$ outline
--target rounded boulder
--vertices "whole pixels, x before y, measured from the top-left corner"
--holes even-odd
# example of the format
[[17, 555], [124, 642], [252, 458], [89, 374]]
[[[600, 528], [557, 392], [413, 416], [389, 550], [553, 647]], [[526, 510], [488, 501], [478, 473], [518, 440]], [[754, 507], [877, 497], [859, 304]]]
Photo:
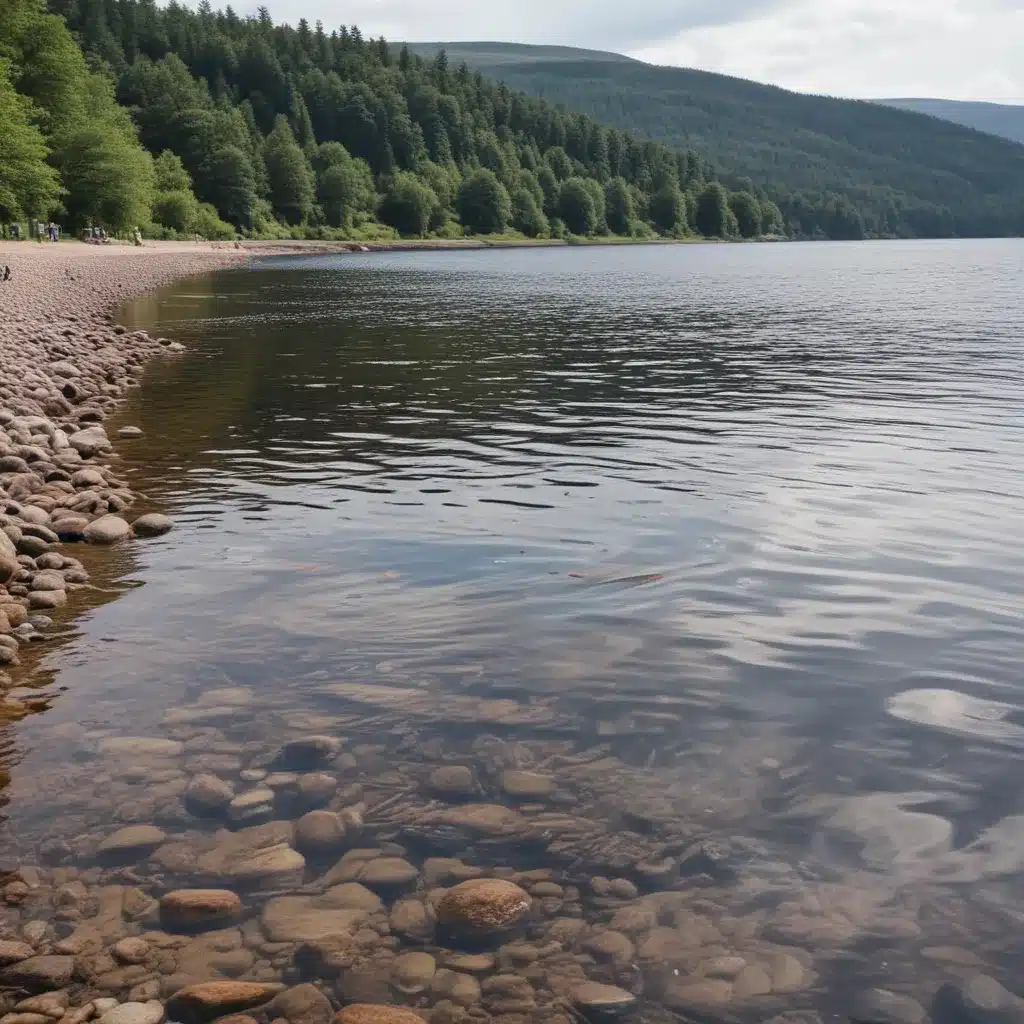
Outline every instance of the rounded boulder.
[[437, 905], [437, 920], [446, 928], [457, 933], [480, 936], [503, 931], [513, 926], [529, 912], [531, 905], [531, 898], [521, 887], [509, 881], [498, 879], [472, 879], [461, 883], [448, 890]]

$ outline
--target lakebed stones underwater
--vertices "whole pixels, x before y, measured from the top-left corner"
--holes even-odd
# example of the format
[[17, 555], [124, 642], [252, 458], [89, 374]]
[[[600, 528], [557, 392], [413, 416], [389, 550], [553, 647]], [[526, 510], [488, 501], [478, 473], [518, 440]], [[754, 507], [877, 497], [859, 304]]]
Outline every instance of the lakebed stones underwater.
[[[448, 729], [443, 694], [425, 690], [400, 713], [367, 714], [368, 689], [355, 685], [347, 709], [334, 714], [299, 710], [287, 698], [232, 685], [208, 689], [187, 705], [166, 711], [159, 736], [135, 736], [62, 726], [70, 764], [60, 768], [66, 789], [22, 839], [22, 866], [10, 870], [0, 891], [0, 1006], [5, 1024], [75, 1024], [93, 1018], [113, 1024], [159, 1024], [160, 1015], [185, 1024], [231, 1017], [235, 1024], [327, 1024], [331, 1021], [569, 1024], [574, 1021], [769, 1020], [815, 1022], [836, 1014], [873, 1024], [909, 1024], [1024, 1020], [1019, 999], [1002, 983], [1012, 979], [973, 942], [980, 921], [967, 900], [942, 888], [896, 886], [868, 869], [841, 873], [787, 861], [752, 835], [759, 802], [795, 770], [800, 748], [781, 735], [770, 742], [742, 722], [712, 730], [735, 755], [656, 771], [630, 763], [609, 743], [594, 744], [564, 716], [533, 702], [529, 727], [495, 732], [489, 700], [464, 696], [456, 704], [460, 730]], [[746, 750], [760, 767], [741, 783], [734, 775]], [[480, 725], [471, 728], [473, 700], [479, 700]]]

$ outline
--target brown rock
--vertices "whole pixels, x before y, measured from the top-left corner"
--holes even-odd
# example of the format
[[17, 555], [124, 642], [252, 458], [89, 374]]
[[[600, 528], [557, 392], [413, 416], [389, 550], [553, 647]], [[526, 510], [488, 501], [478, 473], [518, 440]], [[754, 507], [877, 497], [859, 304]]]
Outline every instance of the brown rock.
[[549, 776], [528, 771], [512, 770], [506, 770], [501, 777], [501, 785], [507, 796], [520, 800], [541, 800], [549, 797], [555, 792], [555, 781]]
[[0, 940], [0, 966], [8, 966], [25, 960], [33, 956], [35, 950], [28, 944], [23, 942], [8, 940]]
[[336, 1024], [423, 1024], [424, 1018], [417, 1013], [407, 1008], [383, 1004], [367, 1004], [353, 1003], [342, 1009], [335, 1017]]
[[442, 795], [458, 797], [465, 797], [476, 793], [477, 789], [472, 771], [469, 767], [460, 765], [449, 765], [435, 768], [429, 776], [428, 785], [431, 790]]
[[338, 815], [328, 810], [313, 810], [302, 816], [295, 824], [295, 847], [304, 855], [315, 857], [337, 854], [343, 846], [345, 838], [345, 828]]
[[5, 616], [11, 628], [15, 629], [22, 625], [28, 621], [28, 611], [24, 606], [18, 603], [11, 602], [0, 604], [0, 613]]
[[140, 517], [133, 522], [132, 529], [137, 537], [158, 537], [171, 531], [174, 525], [171, 519], [165, 515], [157, 513], [150, 513]]
[[113, 515], [104, 515], [90, 523], [83, 532], [86, 541], [97, 544], [112, 544], [126, 539], [131, 536], [132, 529], [128, 522], [120, 517]]
[[228, 1014], [264, 1005], [283, 989], [283, 985], [277, 984], [229, 980], [207, 982], [191, 985], [177, 991], [166, 1004], [167, 1018], [189, 1024], [200, 1024]]
[[279, 994], [268, 1004], [264, 1012], [272, 1020], [282, 1017], [292, 1024], [329, 1024], [334, 1012], [330, 1002], [324, 994], [313, 985], [308, 983], [298, 985]]
[[6, 967], [0, 970], [0, 984], [22, 988], [32, 991], [51, 991], [63, 988], [71, 981], [76, 958], [70, 956], [44, 955], [31, 957]]
[[457, 885], [444, 894], [437, 908], [437, 916], [440, 923], [452, 931], [479, 935], [500, 931], [513, 925], [529, 911], [531, 904], [530, 896], [521, 888], [513, 883], [498, 879], [473, 879]]
[[161, 829], [150, 825], [135, 825], [120, 829], [103, 840], [97, 848], [97, 854], [105, 857], [126, 858], [148, 854], [165, 841], [166, 835]]
[[170, 930], [196, 930], [209, 927], [221, 927], [237, 918], [241, 911], [241, 902], [237, 893], [222, 889], [180, 889], [167, 894], [160, 900], [160, 917], [164, 927]]

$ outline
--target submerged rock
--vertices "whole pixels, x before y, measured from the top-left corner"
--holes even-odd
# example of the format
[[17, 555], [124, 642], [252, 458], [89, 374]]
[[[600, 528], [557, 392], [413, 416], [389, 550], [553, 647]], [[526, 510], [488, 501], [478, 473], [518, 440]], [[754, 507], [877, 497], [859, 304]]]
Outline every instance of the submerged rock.
[[407, 1008], [383, 1004], [369, 1004], [351, 1003], [340, 1011], [336, 1018], [337, 1024], [423, 1024], [424, 1018], [419, 1014]]
[[283, 989], [283, 985], [233, 980], [229, 981], [212, 981], [188, 986], [176, 992], [168, 1002], [166, 1009], [168, 1018], [186, 1024], [202, 1024], [224, 1015], [264, 1005]]
[[216, 776], [208, 774], [193, 776], [184, 793], [185, 806], [194, 814], [206, 816], [216, 816], [224, 813], [234, 797], [233, 786]]
[[451, 932], [473, 936], [482, 936], [505, 930], [515, 924], [527, 914], [531, 906], [531, 898], [523, 889], [511, 882], [498, 879], [472, 879], [461, 883], [448, 890], [437, 905], [438, 922]]
[[141, 857], [149, 854], [166, 840], [166, 834], [159, 828], [149, 825], [135, 825], [120, 829], [102, 841], [97, 848], [97, 854], [103, 857], [118, 858], [136, 856]]
[[587, 982], [572, 991], [572, 1002], [586, 1016], [599, 1020], [612, 1019], [627, 1015], [635, 1009], [637, 1004], [636, 996], [624, 989], [614, 986], [592, 982]]
[[169, 930], [197, 930], [209, 927], [222, 927], [238, 917], [241, 912], [241, 901], [236, 893], [222, 889], [180, 889], [166, 894], [160, 901], [160, 916], [162, 924]]
[[51, 955], [42, 955], [28, 958], [0, 970], [0, 984], [37, 992], [59, 990], [70, 983], [75, 965], [75, 958], [71, 956]]

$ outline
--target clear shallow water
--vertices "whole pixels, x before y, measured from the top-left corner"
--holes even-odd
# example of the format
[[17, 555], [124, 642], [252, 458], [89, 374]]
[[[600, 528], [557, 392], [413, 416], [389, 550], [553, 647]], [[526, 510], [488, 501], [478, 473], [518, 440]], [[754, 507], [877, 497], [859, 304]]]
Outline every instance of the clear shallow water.
[[[709, 931], [675, 959], [637, 956], [620, 965], [596, 955], [589, 976], [643, 986], [650, 1009], [690, 1007], [678, 987], [725, 953], [765, 965], [782, 950], [798, 950], [807, 975], [796, 989], [746, 997], [737, 982], [716, 1013], [829, 1007], [869, 981], [928, 1002], [940, 984], [981, 968], [1013, 987], [1024, 835], [1019, 758], [1023, 743], [1024, 476], [1021, 463], [1024, 245], [1005, 242], [663, 247], [354, 255], [269, 260], [134, 303], [124, 320], [186, 341], [190, 355], [154, 369], [122, 416], [147, 434], [123, 455], [137, 487], [177, 518], [179, 530], [107, 568], [111, 590], [145, 585], [91, 613], [43, 666], [61, 692], [48, 712], [18, 726], [5, 841], [23, 855], [57, 838], [77, 863], [114, 823], [153, 821], [186, 834], [198, 824], [177, 811], [180, 779], [204, 768], [233, 777], [303, 731], [344, 735], [353, 760], [341, 774], [364, 787], [369, 844], [397, 840], [416, 864], [429, 853], [554, 870], [556, 880], [579, 887], [588, 923], [607, 923], [610, 909], [586, 897], [594, 874], [689, 892]], [[513, 804], [499, 782], [502, 768], [539, 766], [553, 775], [572, 828], [532, 809], [530, 842], [421, 839], [445, 805], [423, 787], [427, 773], [442, 762], [470, 764], [486, 801]], [[94, 755], [118, 733], [184, 740], [183, 760], [151, 768]], [[683, 880], [654, 884], [636, 864], [665, 857], [683, 864]], [[691, 844], [711, 840], [722, 856], [695, 860]]]

